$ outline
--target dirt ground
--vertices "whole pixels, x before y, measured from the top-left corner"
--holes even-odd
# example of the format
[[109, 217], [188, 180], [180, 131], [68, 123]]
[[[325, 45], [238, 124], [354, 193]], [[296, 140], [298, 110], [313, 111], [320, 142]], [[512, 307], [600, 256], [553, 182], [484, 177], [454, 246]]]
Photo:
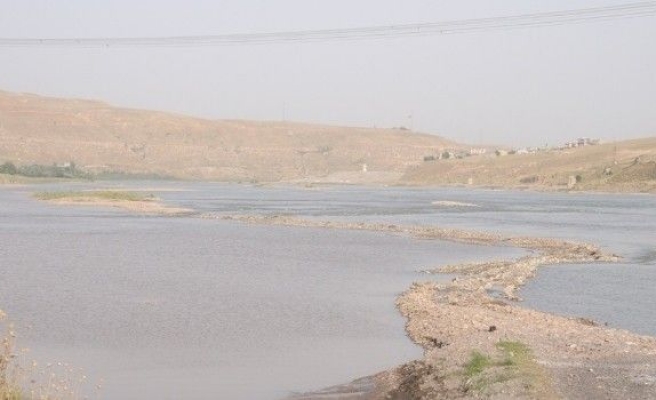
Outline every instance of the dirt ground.
[[541, 151], [534, 154], [519, 154], [496, 157], [494, 154], [458, 159], [436, 160], [422, 163], [415, 168], [408, 168], [400, 183], [419, 186], [434, 185], [460, 185], [546, 191], [574, 191], [644, 193], [656, 193], [656, 137], [640, 139], [560, 150]]

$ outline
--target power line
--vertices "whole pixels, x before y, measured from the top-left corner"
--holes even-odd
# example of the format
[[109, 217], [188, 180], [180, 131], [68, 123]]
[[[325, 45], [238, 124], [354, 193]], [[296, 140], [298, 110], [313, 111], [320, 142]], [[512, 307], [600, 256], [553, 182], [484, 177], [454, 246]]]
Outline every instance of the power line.
[[640, 2], [611, 6], [509, 16], [413, 24], [390, 25], [337, 29], [312, 30], [260, 33], [155, 37], [121, 37], [77, 38], [0, 38], [0, 47], [78, 47], [82, 48], [113, 47], [181, 47], [214, 46], [241, 44], [260, 44], [294, 42], [307, 42], [374, 39], [424, 35], [451, 34], [536, 27], [553, 26], [630, 18], [650, 17], [656, 15], [656, 1]]

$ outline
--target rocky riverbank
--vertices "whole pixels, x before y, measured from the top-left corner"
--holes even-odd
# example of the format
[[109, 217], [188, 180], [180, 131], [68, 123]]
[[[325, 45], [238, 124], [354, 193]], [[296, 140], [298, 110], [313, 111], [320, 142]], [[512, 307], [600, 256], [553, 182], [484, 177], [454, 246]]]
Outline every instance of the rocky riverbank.
[[375, 384], [364, 386], [356, 381], [352, 384], [296, 397], [300, 399], [474, 399], [656, 399], [656, 338], [637, 335], [618, 329], [612, 329], [585, 318], [569, 318], [522, 308], [516, 291], [543, 265], [570, 263], [615, 262], [619, 256], [605, 253], [595, 245], [540, 238], [512, 237], [496, 234], [423, 226], [315, 221], [283, 216], [218, 216], [206, 215], [205, 218], [218, 218], [256, 224], [350, 229], [409, 234], [420, 238], [458, 241], [483, 245], [504, 245], [527, 249], [532, 254], [513, 260], [442, 266], [426, 272], [458, 274], [449, 284], [417, 283], [397, 299], [397, 307], [407, 320], [406, 329], [409, 337], [424, 349], [424, 358], [370, 378]]

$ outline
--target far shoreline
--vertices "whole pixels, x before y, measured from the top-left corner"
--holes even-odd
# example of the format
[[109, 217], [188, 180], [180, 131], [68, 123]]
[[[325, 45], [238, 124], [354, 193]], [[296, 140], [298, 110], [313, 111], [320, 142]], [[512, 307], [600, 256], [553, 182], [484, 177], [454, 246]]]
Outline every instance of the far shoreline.
[[[180, 182], [254, 186], [265, 187], [288, 186], [303, 188], [338, 187], [362, 187], [371, 188], [392, 187], [418, 189], [449, 189], [456, 188], [466, 190], [515, 191], [519, 192], [542, 193], [628, 195], [656, 195], [656, 181], [649, 185], [623, 185], [619, 184], [601, 186], [597, 188], [585, 187], [579, 189], [576, 185], [572, 187], [536, 184], [532, 185], [511, 184], [505, 185], [485, 184], [449, 183], [422, 183], [402, 181], [398, 179], [386, 180], [366, 180], [366, 173], [359, 173], [359, 179], [353, 180], [336, 179], [332, 180], [328, 177], [307, 177], [309, 178], [269, 181], [252, 181], [228, 179], [222, 180], [200, 179], [193, 179], [170, 177], [166, 179], [153, 179], [130, 178], [128, 174], [125, 179], [97, 179], [87, 180], [72, 178], [32, 178], [13, 175], [0, 174], [0, 187], [36, 187], [47, 184], [63, 184], [67, 183], [84, 184], [109, 184], [119, 182], [157, 182], [163, 184], [167, 182]], [[634, 190], [639, 186], [643, 186], [646, 190]]]

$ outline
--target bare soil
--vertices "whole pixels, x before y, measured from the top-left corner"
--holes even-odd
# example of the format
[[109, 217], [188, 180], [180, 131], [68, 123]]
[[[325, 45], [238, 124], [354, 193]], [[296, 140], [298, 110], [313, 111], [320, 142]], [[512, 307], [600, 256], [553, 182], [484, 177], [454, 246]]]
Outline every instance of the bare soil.
[[209, 120], [160, 112], [117, 108], [98, 101], [60, 99], [0, 91], [0, 164], [9, 161], [17, 165], [41, 164], [48, 165], [74, 162], [77, 168], [90, 173], [119, 172], [134, 174], [152, 174], [168, 177], [225, 181], [272, 182], [395, 183], [409, 165], [418, 165], [426, 155], [437, 154], [445, 148], [458, 148], [462, 147], [438, 136], [417, 133], [404, 129], [359, 128], [270, 121]]
[[274, 121], [208, 120], [160, 112], [117, 108], [98, 101], [61, 99], [0, 91], [0, 164], [9, 161], [17, 165], [74, 163], [79, 170], [93, 174], [112, 173], [236, 182], [335, 183], [341, 184], [462, 185], [526, 189], [622, 192], [656, 192], [656, 137], [555, 151], [497, 157], [492, 153], [460, 159], [436, 159], [443, 151], [467, 152], [471, 147], [438, 136], [412, 132], [404, 128], [392, 129], [344, 127]]
[[399, 182], [411, 185], [460, 185], [557, 191], [592, 191], [615, 192], [656, 192], [656, 137], [625, 141], [560, 150], [544, 151], [533, 154], [519, 154], [500, 156], [489, 154], [461, 159], [448, 159], [425, 162], [416, 167], [409, 167]]

